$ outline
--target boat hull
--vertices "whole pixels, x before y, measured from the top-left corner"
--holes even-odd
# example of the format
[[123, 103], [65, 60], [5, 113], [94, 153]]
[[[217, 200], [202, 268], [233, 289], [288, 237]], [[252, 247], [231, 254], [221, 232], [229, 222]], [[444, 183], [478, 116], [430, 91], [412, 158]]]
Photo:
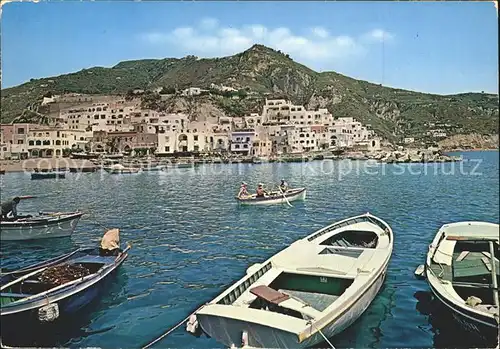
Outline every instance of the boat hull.
[[72, 286], [67, 287], [49, 294], [45, 297], [41, 298], [15, 306], [2, 306], [0, 313], [0, 320], [3, 333], [7, 333], [13, 337], [20, 334], [21, 331], [28, 329], [32, 331], [38, 326], [43, 326], [43, 323], [39, 319], [39, 309], [49, 304], [57, 304], [59, 314], [55, 320], [49, 323], [60, 322], [79, 311], [97, 299], [107, 287], [107, 282], [116, 272], [119, 267], [129, 255], [125, 253], [116, 259], [115, 263], [110, 265], [99, 273], [94, 274], [95, 276], [87, 280]]
[[285, 192], [285, 196], [280, 194], [276, 196], [270, 197], [258, 198], [254, 196], [247, 198], [237, 198], [241, 205], [264, 205], [283, 204], [287, 204], [287, 202], [297, 201], [301, 200], [305, 200], [306, 196], [306, 188], [301, 188], [299, 189]]
[[116, 169], [104, 168], [104, 170], [110, 174], [135, 174], [139, 172], [141, 170], [139, 169]]
[[64, 179], [65, 177], [65, 173], [32, 173], [31, 175], [31, 179], [33, 180], [50, 179]]
[[0, 241], [15, 241], [24, 240], [41, 239], [61, 237], [68, 237], [73, 233], [83, 213], [78, 213], [62, 219], [43, 222], [24, 223], [20, 224], [15, 222], [2, 222], [0, 225]]
[[455, 322], [463, 329], [489, 342], [498, 340], [498, 324], [492, 317], [482, 316], [469, 310], [465, 307], [461, 307], [446, 299], [446, 298], [437, 288], [433, 286], [432, 282], [429, 282], [429, 286], [434, 296], [451, 314]]

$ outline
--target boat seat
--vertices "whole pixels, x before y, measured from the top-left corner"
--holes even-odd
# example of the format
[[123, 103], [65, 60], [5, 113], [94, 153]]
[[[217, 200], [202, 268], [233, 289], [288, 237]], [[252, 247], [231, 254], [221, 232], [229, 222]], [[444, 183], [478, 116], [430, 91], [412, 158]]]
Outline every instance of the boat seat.
[[290, 298], [290, 296], [282, 293], [269, 287], [265, 285], [261, 285], [250, 289], [251, 293], [269, 302], [277, 305], [282, 302]]
[[29, 284], [31, 283], [32, 284], [39, 284], [42, 282], [38, 280], [25, 280], [21, 282]]
[[30, 294], [13, 293], [3, 292], [1, 294], [0, 292], [0, 297], [4, 297], [19, 298], [25, 298], [31, 296]]
[[459, 262], [457, 261], [461, 261], [471, 252], [467, 251], [462, 251], [458, 257], [457, 257], [456, 261]]

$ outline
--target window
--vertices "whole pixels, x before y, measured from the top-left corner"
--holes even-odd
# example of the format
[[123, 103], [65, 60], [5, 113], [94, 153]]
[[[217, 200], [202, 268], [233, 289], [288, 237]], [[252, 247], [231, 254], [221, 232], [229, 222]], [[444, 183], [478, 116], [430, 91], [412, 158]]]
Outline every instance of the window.
[[30, 140], [29, 143], [30, 146], [33, 146], [34, 145], [34, 141], [32, 140]]
[[18, 128], [18, 132], [16, 133], [20, 134], [24, 134], [25, 132], [24, 128]]
[[194, 137], [194, 141], [198, 141], [198, 135], [194, 135], [193, 139]]
[[165, 151], [168, 152], [170, 151], [170, 147], [169, 146], [165, 146]]
[[24, 144], [24, 141], [23, 140], [19, 140], [18, 139], [17, 144]]
[[243, 147], [243, 148], [247, 149], [245, 148], [248, 148], [248, 144], [244, 144]]
[[240, 145], [238, 144], [236, 144], [235, 147], [235, 149], [240, 149]]
[[61, 145], [61, 141], [60, 140], [56, 140], [55, 144], [59, 146]]
[[94, 115], [94, 119], [97, 120], [99, 119], [99, 116], [98, 115]]
[[194, 146], [194, 151], [197, 152], [199, 151], [199, 146], [197, 145]]
[[250, 142], [250, 137], [246, 137], [246, 142]]
[[100, 119], [101, 117], [101, 119], [105, 119], [105, 115], [101, 115]]

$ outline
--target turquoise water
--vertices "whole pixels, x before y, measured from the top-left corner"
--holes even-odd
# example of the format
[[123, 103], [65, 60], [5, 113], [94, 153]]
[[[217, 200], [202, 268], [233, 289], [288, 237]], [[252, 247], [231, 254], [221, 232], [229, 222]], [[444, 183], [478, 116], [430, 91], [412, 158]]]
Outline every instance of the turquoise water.
[[[416, 298], [429, 290], [426, 283], [413, 278], [414, 268], [423, 262], [428, 246], [437, 230], [443, 223], [465, 220], [499, 221], [499, 173], [498, 152], [464, 152], [465, 161], [461, 163], [435, 164], [377, 165], [363, 161], [318, 161], [309, 163], [218, 165], [204, 165], [194, 169], [181, 169], [166, 173], [145, 173], [134, 175], [110, 175], [105, 173], [68, 174], [65, 180], [30, 181], [29, 174], [15, 173], [0, 177], [2, 198], [15, 195], [38, 195], [38, 199], [26, 200], [18, 207], [19, 212], [81, 209], [91, 213], [82, 219], [72, 237], [52, 240], [1, 244], [2, 268], [12, 268], [64, 253], [81, 245], [97, 245], [106, 227], [120, 227], [122, 242], [129, 241], [133, 246], [129, 256], [100, 302], [93, 305], [72, 322], [42, 335], [32, 345], [97, 346], [105, 348], [138, 347], [147, 343], [184, 318], [201, 303], [209, 301], [231, 283], [243, 276], [249, 265], [264, 260], [294, 241], [332, 222], [368, 211], [387, 221], [395, 232], [395, 245], [385, 285], [368, 310], [352, 327], [331, 340], [336, 347], [420, 347], [465, 345], [452, 330], [438, 327], [439, 323]], [[254, 189], [258, 182], [277, 183], [285, 177], [291, 186], [307, 186], [308, 198], [304, 203], [292, 202], [293, 206], [239, 207], [233, 199], [243, 179]], [[159, 348], [224, 348], [212, 339], [191, 337], [182, 327], [155, 346]]]

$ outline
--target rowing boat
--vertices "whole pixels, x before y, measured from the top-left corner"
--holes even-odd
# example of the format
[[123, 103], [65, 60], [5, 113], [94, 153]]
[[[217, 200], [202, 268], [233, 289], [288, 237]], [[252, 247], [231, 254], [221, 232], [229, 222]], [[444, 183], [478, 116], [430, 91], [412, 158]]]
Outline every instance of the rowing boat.
[[305, 200], [306, 196], [306, 188], [296, 188], [294, 189], [290, 189], [285, 192], [271, 192], [266, 195], [262, 197], [258, 197], [256, 194], [240, 197], [236, 197], [237, 201], [244, 205], [260, 205], [281, 204], [293, 201], [301, 200]]
[[37, 216], [22, 218], [14, 220], [2, 220], [0, 223], [0, 240], [3, 241], [22, 240], [41, 239], [57, 237], [63, 237], [70, 236], [74, 231], [78, 222], [83, 214], [82, 212], [77, 211], [75, 212], [69, 212], [41, 213]]
[[2, 329], [2, 334], [13, 336], [24, 331], [35, 332], [38, 326], [56, 321], [60, 323], [66, 319], [70, 319], [72, 315], [95, 300], [101, 292], [106, 289], [104, 281], [121, 265], [128, 256], [129, 246], [116, 256], [100, 254], [98, 248], [89, 248], [79, 249], [73, 252], [36, 265], [27, 267], [17, 271], [2, 275], [0, 293], [0, 317]]
[[497, 340], [499, 320], [498, 276], [500, 275], [499, 258], [499, 225], [485, 222], [457, 222], [443, 225], [437, 233], [429, 248], [426, 260], [426, 264], [417, 268], [416, 275], [426, 279], [435, 298], [449, 310], [455, 320], [462, 328], [483, 338]]
[[206, 304], [192, 314], [186, 326], [187, 331], [194, 334], [204, 333], [229, 347], [288, 348], [303, 348], [318, 344], [340, 333], [357, 320], [369, 306], [382, 286], [393, 249], [393, 234], [389, 224], [368, 213], [334, 223], [292, 244], [263, 263], [253, 265], [247, 270], [246, 275], [210, 302]]

